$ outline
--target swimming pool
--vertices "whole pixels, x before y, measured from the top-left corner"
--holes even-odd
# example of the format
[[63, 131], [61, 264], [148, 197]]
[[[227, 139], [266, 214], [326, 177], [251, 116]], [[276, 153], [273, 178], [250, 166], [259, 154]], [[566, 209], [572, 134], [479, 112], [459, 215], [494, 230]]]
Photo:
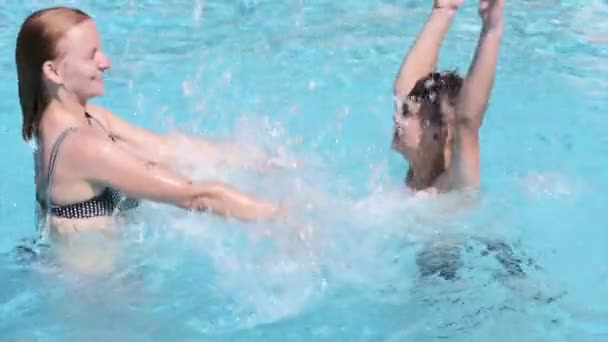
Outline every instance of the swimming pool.
[[[0, 135], [4, 168], [0, 172], [0, 280], [0, 337], [4, 340], [35, 338], [42, 340], [275, 340], [414, 341], [447, 338], [451, 340], [598, 341], [608, 339], [608, 227], [602, 215], [606, 203], [608, 138], [605, 133], [608, 83], [608, 3], [604, 1], [508, 1], [507, 23], [495, 89], [482, 131], [483, 196], [474, 213], [449, 213], [450, 197], [437, 201], [401, 194], [405, 163], [389, 150], [392, 125], [391, 85], [401, 59], [425, 19], [429, 6], [425, 1], [180, 1], [133, 0], [126, 2], [71, 1], [96, 17], [107, 52], [115, 63], [107, 78], [107, 96], [99, 101], [135, 122], [160, 131], [173, 129], [240, 140], [301, 161], [298, 170], [221, 174], [201, 167], [199, 176], [219, 176], [257, 193], [290, 201], [299, 209], [284, 224], [246, 226], [147, 203], [127, 226], [120, 248], [122, 259], [115, 272], [100, 278], [73, 275], [44, 262], [19, 260], [13, 249], [22, 239], [35, 237], [33, 222], [33, 168], [30, 147], [20, 141], [20, 121], [13, 57], [16, 29], [31, 9], [61, 2], [25, 0], [18, 3], [0, 0], [0, 71], [4, 76], [0, 85]], [[419, 278], [416, 256], [430, 240], [465, 236], [460, 279]], [[479, 29], [474, 2], [470, 1], [457, 18], [443, 49], [440, 66], [466, 71]], [[488, 248], [481, 240], [504, 241], [511, 248]]]

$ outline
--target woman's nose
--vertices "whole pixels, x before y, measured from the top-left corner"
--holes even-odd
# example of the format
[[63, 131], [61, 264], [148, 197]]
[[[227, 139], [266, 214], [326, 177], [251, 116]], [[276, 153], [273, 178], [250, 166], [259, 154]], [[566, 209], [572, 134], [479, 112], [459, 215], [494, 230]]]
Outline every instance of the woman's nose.
[[105, 70], [111, 68], [111, 63], [110, 59], [105, 55], [106, 54], [100, 53], [99, 60], [99, 68], [103, 70]]

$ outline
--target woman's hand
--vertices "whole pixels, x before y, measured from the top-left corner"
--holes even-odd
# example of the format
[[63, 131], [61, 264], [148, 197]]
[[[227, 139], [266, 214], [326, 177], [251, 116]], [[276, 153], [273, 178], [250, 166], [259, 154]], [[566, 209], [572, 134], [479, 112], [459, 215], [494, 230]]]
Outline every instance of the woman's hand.
[[274, 203], [268, 202], [260, 202], [257, 206], [253, 211], [253, 219], [262, 220], [274, 219], [285, 214], [285, 209], [279, 205]]
[[255, 221], [272, 219], [281, 215], [284, 211], [279, 204], [259, 199], [236, 189], [229, 185], [221, 182], [202, 182], [193, 184], [196, 195], [184, 201], [182, 206], [193, 210], [206, 211], [223, 216], [235, 218], [244, 221]]

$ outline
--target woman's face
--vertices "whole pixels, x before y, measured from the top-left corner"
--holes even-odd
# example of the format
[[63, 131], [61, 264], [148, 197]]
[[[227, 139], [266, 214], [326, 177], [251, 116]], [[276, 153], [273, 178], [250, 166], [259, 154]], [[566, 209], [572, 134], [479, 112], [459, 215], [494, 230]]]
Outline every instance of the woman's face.
[[59, 55], [52, 63], [52, 71], [44, 70], [46, 75], [51, 71], [54, 75], [50, 77], [52, 81], [65, 89], [69, 93], [75, 95], [78, 99], [84, 100], [104, 94], [104, 87], [103, 72], [111, 67], [111, 63], [108, 57], [102, 52], [99, 35], [93, 20], [86, 20], [81, 23], [69, 29], [65, 36], [61, 39], [57, 47]]

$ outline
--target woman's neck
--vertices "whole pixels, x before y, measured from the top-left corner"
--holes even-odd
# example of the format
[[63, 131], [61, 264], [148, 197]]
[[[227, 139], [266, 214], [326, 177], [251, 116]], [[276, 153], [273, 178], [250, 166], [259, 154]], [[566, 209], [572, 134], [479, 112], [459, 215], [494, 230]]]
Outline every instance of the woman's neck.
[[76, 117], [83, 115], [86, 110], [86, 101], [81, 101], [77, 99], [67, 96], [57, 96], [50, 100], [47, 107], [47, 111], [52, 112], [61, 112]]
[[55, 97], [53, 97], [48, 103], [45, 109], [38, 127], [36, 135], [38, 139], [43, 139], [43, 137], [47, 131], [53, 132], [57, 130], [61, 131], [65, 129], [69, 126], [80, 126], [85, 117], [86, 106], [76, 101], [72, 101]]

